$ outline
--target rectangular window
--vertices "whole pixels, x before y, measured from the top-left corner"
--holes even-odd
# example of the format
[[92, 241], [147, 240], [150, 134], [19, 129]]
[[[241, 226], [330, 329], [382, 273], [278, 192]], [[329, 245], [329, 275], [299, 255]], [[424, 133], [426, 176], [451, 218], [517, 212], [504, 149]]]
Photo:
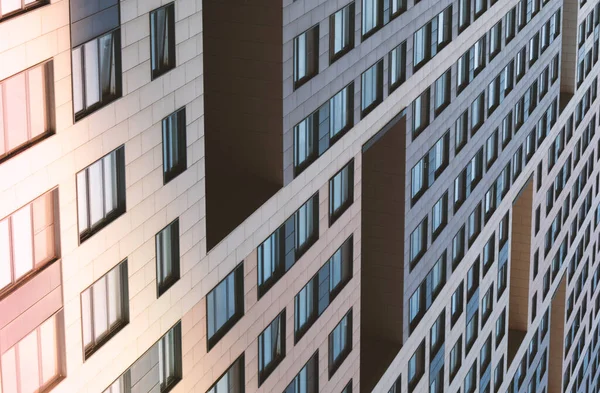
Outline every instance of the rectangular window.
[[411, 233], [410, 238], [410, 262], [411, 270], [414, 268], [424, 254], [427, 249], [427, 217], [425, 217], [418, 225], [416, 229]]
[[475, 313], [467, 323], [466, 329], [465, 344], [465, 348], [467, 353], [469, 352], [475, 342], [477, 338], [478, 332], [478, 313]]
[[413, 127], [413, 140], [429, 125], [430, 117], [430, 91], [428, 87], [423, 93], [414, 100], [412, 105]]
[[330, 64], [331, 64], [348, 52], [354, 47], [354, 20], [355, 10], [354, 12], [355, 3], [353, 2], [336, 12], [330, 16], [330, 30], [329, 34], [330, 38]]
[[33, 272], [56, 260], [60, 257], [60, 239], [58, 227], [58, 190], [56, 189], [39, 197], [25, 206], [0, 221], [0, 293], [7, 291], [16, 284], [26, 279]]
[[352, 347], [352, 308], [342, 319], [329, 335], [328, 339], [329, 353], [329, 359], [328, 366], [330, 379], [351, 351]]
[[483, 124], [484, 120], [484, 93], [482, 93], [471, 103], [471, 120], [470, 124], [471, 128], [471, 137], [475, 134]]
[[258, 378], [259, 388], [285, 357], [285, 342], [286, 333], [285, 328], [286, 314], [284, 309], [269, 325], [258, 337]]
[[463, 290], [464, 284], [461, 282], [456, 291], [452, 294], [451, 299], [451, 319], [452, 327], [457, 322], [459, 318], [463, 311], [464, 295], [463, 296], [464, 288]]
[[376, 31], [382, 26], [383, 20], [382, 16], [383, 10], [383, 2], [380, 0], [362, 0], [362, 32], [363, 40], [365, 39]]
[[72, 54], [72, 62], [73, 100], [75, 121], [80, 120], [91, 113], [121, 97], [122, 93], [122, 85], [120, 28], [112, 31], [73, 49]]
[[95, 162], [81, 171], [77, 173], [77, 200], [79, 235], [80, 243], [84, 241], [113, 221], [126, 211], [125, 199], [125, 171], [124, 146], [121, 146]]
[[374, 109], [383, 99], [383, 58], [364, 72], [361, 74], [361, 118], [364, 117]]
[[[54, 108], [54, 88], [53, 61], [50, 60], [6, 79], [0, 82], [0, 162], [6, 159], [38, 141], [54, 133], [55, 129]], [[1, 17], [1, 5], [0, 3], [0, 19]]]
[[455, 155], [466, 145], [468, 138], [468, 112], [466, 109], [458, 118], [455, 123]]
[[179, 232], [179, 219], [177, 218], [163, 229], [155, 236], [156, 250], [157, 286], [157, 296], [159, 297], [175, 283], [179, 280], [180, 276]]
[[175, 326], [168, 331], [158, 342], [158, 360], [160, 392], [163, 393], [170, 391], [182, 378], [182, 348], [181, 325], [179, 321]]
[[47, 0], [0, 0], [0, 20], [10, 17], [23, 12], [26, 12], [44, 4], [48, 4], [50, 2]]
[[516, 7], [515, 7], [506, 13], [504, 21], [505, 21], [505, 44], [508, 44], [515, 36], [515, 30], [516, 24], [515, 26], [516, 12]]
[[464, 392], [467, 393], [474, 393], [476, 388], [477, 388], [476, 384], [477, 378], [477, 364], [475, 361], [472, 366], [467, 373], [464, 380]]
[[186, 109], [183, 107], [162, 120], [163, 156], [163, 184], [165, 184], [186, 170], [187, 166], [186, 120]]
[[448, 213], [448, 192], [446, 191], [438, 201], [434, 205], [432, 209], [432, 241], [436, 239], [445, 227], [447, 223]]
[[7, 393], [24, 393], [44, 391], [64, 376], [64, 371], [61, 366], [64, 357], [61, 340], [63, 325], [63, 313], [59, 312], [51, 317], [2, 354], [0, 365], [2, 373], [2, 390]]
[[445, 340], [445, 312], [444, 310], [435, 321], [430, 330], [430, 359], [433, 359], [443, 344]]
[[428, 23], [422, 27], [414, 33], [413, 38], [413, 66], [416, 71], [423, 65], [431, 58], [431, 25], [432, 24]]
[[423, 340], [413, 355], [409, 360], [408, 365], [408, 372], [407, 376], [408, 380], [408, 391], [412, 393], [413, 392], [423, 376], [425, 371], [425, 340]]
[[171, 3], [150, 12], [150, 34], [151, 56], [151, 75], [153, 80], [164, 74], [172, 69], [176, 67], [175, 52], [175, 3]]
[[[228, 369], [206, 393], [243, 393], [245, 389], [245, 367], [244, 354], [242, 354]], [[111, 393], [121, 393], [120, 391]]]
[[331, 226], [347, 209], [353, 203], [354, 179], [354, 160], [352, 160], [335, 175], [329, 180], [329, 225]]
[[499, 54], [501, 50], [502, 26], [502, 22], [500, 21], [490, 29], [489, 34], [489, 56], [490, 60], [494, 58], [497, 54]]
[[458, 29], [459, 33], [471, 24], [470, 23], [471, 10], [470, 8], [471, 4], [471, 0], [459, 0], [458, 4], [459, 8], [458, 12], [459, 16], [458, 25]]
[[462, 362], [462, 336], [460, 336], [453, 347], [450, 352], [449, 367], [449, 379], [451, 382], [458, 372], [461, 366]]
[[82, 330], [83, 332], [84, 358], [87, 359], [129, 322], [129, 309], [127, 260], [125, 260], [103, 276], [81, 293]]
[[[353, 236], [349, 236], [331, 257], [301, 290], [295, 297], [294, 302], [294, 330], [295, 344], [299, 341], [316, 319], [327, 307], [351, 279], [352, 275], [353, 241]], [[329, 285], [322, 285], [327, 282]]]
[[[308, 361], [287, 387], [283, 393], [317, 393], [319, 384], [318, 381], [318, 350]], [[222, 392], [214, 392], [218, 393]]]
[[319, 25], [317, 24], [293, 39], [293, 73], [294, 89], [298, 88], [318, 73], [319, 43]]
[[295, 214], [295, 248], [296, 260], [317, 240], [318, 236], [318, 194], [316, 194], [297, 210]]
[[435, 81], [434, 85], [435, 89], [434, 108], [436, 115], [438, 115], [447, 107], [450, 102], [450, 83], [451, 73], [450, 68], [439, 78]]
[[405, 82], [406, 78], [406, 41], [404, 41], [391, 51], [389, 55], [389, 77], [390, 93], [403, 83]]
[[211, 291], [206, 295], [207, 323], [207, 331], [208, 351], [223, 337], [244, 314], [243, 263], [241, 263], [223, 280]]
[[426, 297], [425, 290], [425, 285], [421, 284], [414, 292], [411, 296], [409, 300], [409, 324], [410, 332], [413, 332], [422, 318], [425, 312], [425, 301]]

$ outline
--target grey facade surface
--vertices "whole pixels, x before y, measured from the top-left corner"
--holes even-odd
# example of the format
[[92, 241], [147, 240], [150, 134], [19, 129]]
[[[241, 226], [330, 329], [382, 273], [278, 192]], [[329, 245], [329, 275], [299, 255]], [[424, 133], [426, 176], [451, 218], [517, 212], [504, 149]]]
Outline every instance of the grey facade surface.
[[294, 0], [224, 1], [206, 0], [0, 0], [0, 392], [179, 393], [263, 392], [600, 393], [600, 263], [600, 157], [598, 83], [600, 48], [600, 0]]

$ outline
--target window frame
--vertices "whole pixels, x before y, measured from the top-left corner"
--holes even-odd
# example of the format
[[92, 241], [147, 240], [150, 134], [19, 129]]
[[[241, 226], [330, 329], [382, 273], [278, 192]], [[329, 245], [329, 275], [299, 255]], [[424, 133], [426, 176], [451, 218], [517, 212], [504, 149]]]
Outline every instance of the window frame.
[[[175, 36], [176, 32], [175, 21], [175, 1], [154, 9], [149, 12], [150, 42], [150, 58], [151, 80], [154, 80], [176, 68], [176, 41]], [[169, 48], [167, 64], [157, 64], [156, 68], [152, 65], [155, 61], [152, 54], [158, 54], [156, 31], [153, 30], [153, 16], [156, 21], [154, 24], [156, 30], [156, 23], [158, 23], [158, 11], [164, 9], [166, 14], [164, 19], [165, 23], [164, 33], [167, 37], [165, 39], [164, 49]], [[156, 63], [160, 63], [160, 61], [156, 61]]]
[[[156, 267], [157, 299], [161, 296], [177, 282], [180, 278], [180, 264], [181, 260], [180, 251], [180, 242], [179, 217], [178, 217], [160, 230], [155, 236]], [[167, 277], [162, 283], [159, 282], [159, 278], [162, 276], [159, 272], [159, 254], [158, 250], [159, 244], [158, 236], [164, 231], [171, 226], [171, 241], [175, 242], [171, 245], [171, 257], [176, 258], [171, 268], [172, 274]]]
[[[330, 178], [328, 183], [329, 189], [328, 195], [329, 209], [329, 227], [331, 227], [345, 212], [354, 202], [354, 158]], [[347, 171], [347, 197], [340, 205], [337, 209], [334, 209], [333, 203], [335, 192], [334, 179], [338, 176], [344, 176], [343, 171]], [[343, 190], [340, 190], [342, 194], [343, 196]]]
[[[349, 4], [339, 9], [330, 15], [329, 20], [329, 65], [332, 65], [336, 61], [352, 50], [355, 46], [355, 3], [354, 1]], [[335, 28], [335, 17], [340, 11], [342, 14], [342, 23], [344, 22], [343, 17], [346, 13], [346, 9], [348, 9], [347, 13], [348, 15], [349, 42], [342, 48], [338, 52], [334, 52]]]
[[[333, 376], [348, 356], [352, 350], [352, 345], [353, 339], [352, 334], [353, 328], [352, 307], [345, 315], [344, 315], [340, 321], [334, 328], [328, 336], [328, 370], [329, 380]], [[347, 330], [345, 338], [344, 346], [338, 354], [337, 358], [333, 359], [333, 346], [332, 342], [334, 339], [332, 337], [337, 329], [344, 329], [343, 324], [345, 320], [345, 327]]]
[[[319, 73], [319, 24], [315, 24], [296, 36], [292, 40], [292, 76], [293, 88], [294, 92]], [[296, 74], [299, 66], [298, 59], [299, 50], [297, 41], [301, 35], [307, 35], [304, 41], [308, 43], [309, 35], [313, 35], [312, 40], [313, 49], [312, 52], [306, 49], [307, 45], [305, 42], [306, 53], [304, 53], [306, 63], [305, 67], [307, 68], [304, 75], [298, 78]], [[312, 58], [308, 58], [310, 54]]]
[[[282, 312], [279, 313], [259, 335], [257, 339], [258, 351], [258, 386], [260, 387], [273, 372], [286, 356], [286, 339], [287, 335], [286, 328], [286, 309], [284, 308]], [[280, 347], [280, 352], [275, 351], [276, 356], [272, 356], [272, 360], [261, 369], [261, 354], [264, 350], [264, 335], [267, 329], [273, 329], [272, 326], [278, 320], [278, 343], [275, 345]], [[269, 344], [269, 349], [273, 350], [273, 348]], [[263, 344], [261, 347], [261, 340]]]
[[[187, 170], [187, 130], [186, 107], [184, 106], [162, 119], [161, 124], [162, 143], [163, 177], [163, 185], [165, 185], [178, 176]], [[179, 160], [177, 164], [167, 170], [166, 165], [166, 159], [165, 155], [166, 151], [166, 136], [169, 131], [177, 133], [177, 145]], [[174, 123], [177, 123], [176, 130], [171, 129], [167, 130], [170, 117], [175, 117]], [[169, 152], [172, 156], [172, 150], [173, 146], [169, 143], [170, 150]]]

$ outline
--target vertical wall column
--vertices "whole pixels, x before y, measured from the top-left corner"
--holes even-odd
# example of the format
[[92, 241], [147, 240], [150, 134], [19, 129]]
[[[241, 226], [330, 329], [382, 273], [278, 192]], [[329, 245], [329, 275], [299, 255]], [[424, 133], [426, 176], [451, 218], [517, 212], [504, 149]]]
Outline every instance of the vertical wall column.
[[561, 279], [559, 286], [553, 296], [551, 303], [549, 358], [548, 389], [548, 393], [560, 393], [563, 391], [562, 387], [563, 365], [565, 309], [565, 305], [566, 283], [565, 274]]
[[575, 89], [575, 79], [577, 70], [577, 45], [578, 23], [578, 16], [579, 0], [562, 0], [562, 21], [561, 32], [562, 48], [560, 56], [561, 61], [560, 74], [561, 91], [559, 108], [561, 112], [573, 96]]
[[508, 354], [507, 359], [510, 366], [515, 354], [522, 342], [527, 330], [529, 315], [529, 293], [530, 275], [532, 216], [533, 188], [533, 182], [531, 178], [517, 197], [513, 204], [512, 211], [511, 229], [509, 297], [509, 317]]
[[247, 218], [283, 186], [283, 49], [282, 2], [273, 0], [264, 0], [249, 2], [242, 0], [219, 1], [208, 0], [203, 3], [204, 44], [205, 120], [207, 248], [211, 249]]
[[361, 354], [360, 371], [361, 391], [371, 391], [401, 348], [402, 344], [403, 312], [404, 243], [405, 169], [405, 139], [406, 131], [405, 116], [398, 115], [363, 147], [362, 204], [362, 219], [361, 310]]

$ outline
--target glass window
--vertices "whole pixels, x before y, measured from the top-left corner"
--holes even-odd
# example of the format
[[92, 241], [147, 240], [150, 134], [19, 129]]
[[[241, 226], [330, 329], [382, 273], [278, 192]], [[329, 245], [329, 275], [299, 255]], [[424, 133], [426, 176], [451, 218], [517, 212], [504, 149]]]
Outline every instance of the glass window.
[[427, 248], [427, 217], [425, 217], [418, 225], [416, 229], [411, 233], [410, 238], [410, 258], [411, 270], [415, 266], [425, 252]]
[[448, 208], [448, 192], [446, 191], [438, 201], [434, 205], [432, 209], [432, 239], [435, 239], [441, 232], [444, 228], [447, 222]]
[[259, 387], [277, 366], [281, 362], [285, 356], [285, 319], [285, 308], [267, 327], [258, 337], [258, 351], [259, 383]]
[[208, 334], [207, 334], [209, 350], [227, 333], [236, 322], [240, 319], [244, 312], [243, 273], [243, 264], [240, 264], [206, 296], [206, 301]]
[[329, 180], [329, 207], [330, 225], [334, 223], [353, 202], [353, 196], [354, 182], [353, 178], [354, 168], [354, 162], [353, 160]]
[[363, 37], [375, 31], [382, 23], [382, 2], [379, 0], [362, 0], [362, 33]]
[[444, 342], [445, 338], [445, 312], [444, 310], [435, 321], [430, 330], [430, 359], [433, 359]]
[[166, 227], [159, 232], [155, 237], [156, 249], [157, 279], [157, 286], [158, 296], [160, 296], [176, 282], [180, 279], [179, 231], [179, 219], [176, 219]]
[[353, 109], [352, 104], [353, 85], [348, 85], [329, 100], [330, 140], [334, 139], [351, 126], [352, 115], [351, 113]]
[[29, 69], [0, 82], [0, 162], [28, 145], [54, 132], [54, 89], [53, 62], [49, 61]]
[[243, 393], [245, 388], [245, 366], [244, 355], [242, 354], [217, 381], [206, 393]]
[[43, 391], [64, 375], [61, 367], [63, 354], [61, 353], [60, 334], [59, 330], [61, 325], [62, 312], [51, 317], [27, 335], [12, 347], [6, 350], [1, 358], [2, 386], [4, 392], [25, 393]]
[[86, 359], [117, 332], [127, 324], [129, 319], [128, 312], [129, 308], [127, 263], [126, 259], [107, 273], [87, 289], [81, 293], [82, 322], [84, 353]]
[[72, 58], [73, 100], [75, 119], [77, 121], [122, 96], [121, 87], [120, 29], [117, 29], [73, 49]]
[[151, 52], [151, 60], [152, 80], [167, 72], [175, 67], [175, 5], [172, 3], [150, 12], [150, 30]]
[[331, 377], [349, 354], [352, 348], [352, 308], [342, 319], [330, 334], [328, 338], [329, 350], [329, 376]]
[[450, 382], [454, 378], [461, 366], [462, 362], [462, 336], [460, 336], [450, 352], [449, 369], [449, 376]]
[[319, 121], [318, 111], [316, 111], [297, 124], [294, 128], [294, 164], [296, 175], [298, 174], [317, 157], [317, 143], [318, 119]]
[[318, 24], [294, 38], [293, 43], [293, 72], [294, 88], [297, 89], [307, 81], [317, 74], [318, 70], [318, 63], [319, 51], [318, 47], [319, 37], [319, 26]]
[[316, 194], [297, 210], [295, 214], [295, 231], [296, 235], [295, 239], [296, 259], [311, 245], [312, 245], [318, 236], [318, 197]]
[[186, 112], [185, 106], [162, 120], [163, 154], [163, 184], [167, 183], [181, 173], [187, 168], [187, 154], [186, 131]]
[[39, 5], [47, 4], [49, 0], [2, 0], [0, 2], [0, 19], [11, 16], [18, 13], [32, 9]]
[[125, 177], [124, 146], [121, 146], [92, 164], [77, 174], [77, 200], [79, 231], [80, 242], [82, 242], [113, 221], [125, 211]]
[[421, 379], [424, 374], [425, 368], [425, 340], [423, 340], [413, 355], [409, 360], [408, 365], [408, 388], [409, 392], [413, 392], [415, 388]]
[[354, 47], [354, 2], [336, 12], [330, 16], [330, 64], [342, 56]]
[[459, 8], [458, 12], [459, 16], [458, 24], [459, 32], [469, 26], [470, 22], [470, 5], [471, 1], [469, 0], [459, 0], [458, 4]]
[[463, 309], [463, 283], [461, 283], [455, 292], [451, 295], [451, 317], [452, 325], [454, 325], [462, 313]]
[[430, 25], [429, 23], [424, 26], [415, 32], [413, 36], [413, 52], [414, 56], [413, 61], [413, 66], [416, 70], [425, 63], [431, 57], [430, 50]]
[[421, 195], [425, 190], [427, 188], [428, 160], [424, 159], [420, 159], [411, 170], [411, 196], [414, 204]]
[[291, 382], [285, 389], [284, 393], [318, 393], [318, 350], [309, 360]]
[[429, 124], [430, 97], [429, 92], [430, 94], [429, 87], [418, 97], [413, 101], [412, 109], [413, 108], [412, 114], [413, 116], [413, 139], [417, 137]]
[[403, 83], [406, 79], [406, 41], [404, 41], [391, 51], [389, 55], [390, 82], [390, 91], [392, 91]]
[[0, 221], [0, 292], [27, 277], [29, 273], [42, 267], [58, 258], [60, 254], [60, 245], [58, 227], [58, 217], [57, 213], [58, 201], [57, 191], [53, 190], [41, 196], [4, 219]]
[[361, 117], [365, 116], [382, 101], [383, 95], [383, 60], [381, 60], [361, 74]]
[[159, 375], [160, 392], [167, 392], [182, 379], [182, 372], [181, 323], [179, 322], [172, 328], [159, 340], [158, 345], [159, 365], [158, 363]]
[[434, 82], [435, 90], [434, 107], [436, 114], [440, 114], [450, 102], [450, 79], [451, 77], [450, 70], [448, 70], [439, 78]]

